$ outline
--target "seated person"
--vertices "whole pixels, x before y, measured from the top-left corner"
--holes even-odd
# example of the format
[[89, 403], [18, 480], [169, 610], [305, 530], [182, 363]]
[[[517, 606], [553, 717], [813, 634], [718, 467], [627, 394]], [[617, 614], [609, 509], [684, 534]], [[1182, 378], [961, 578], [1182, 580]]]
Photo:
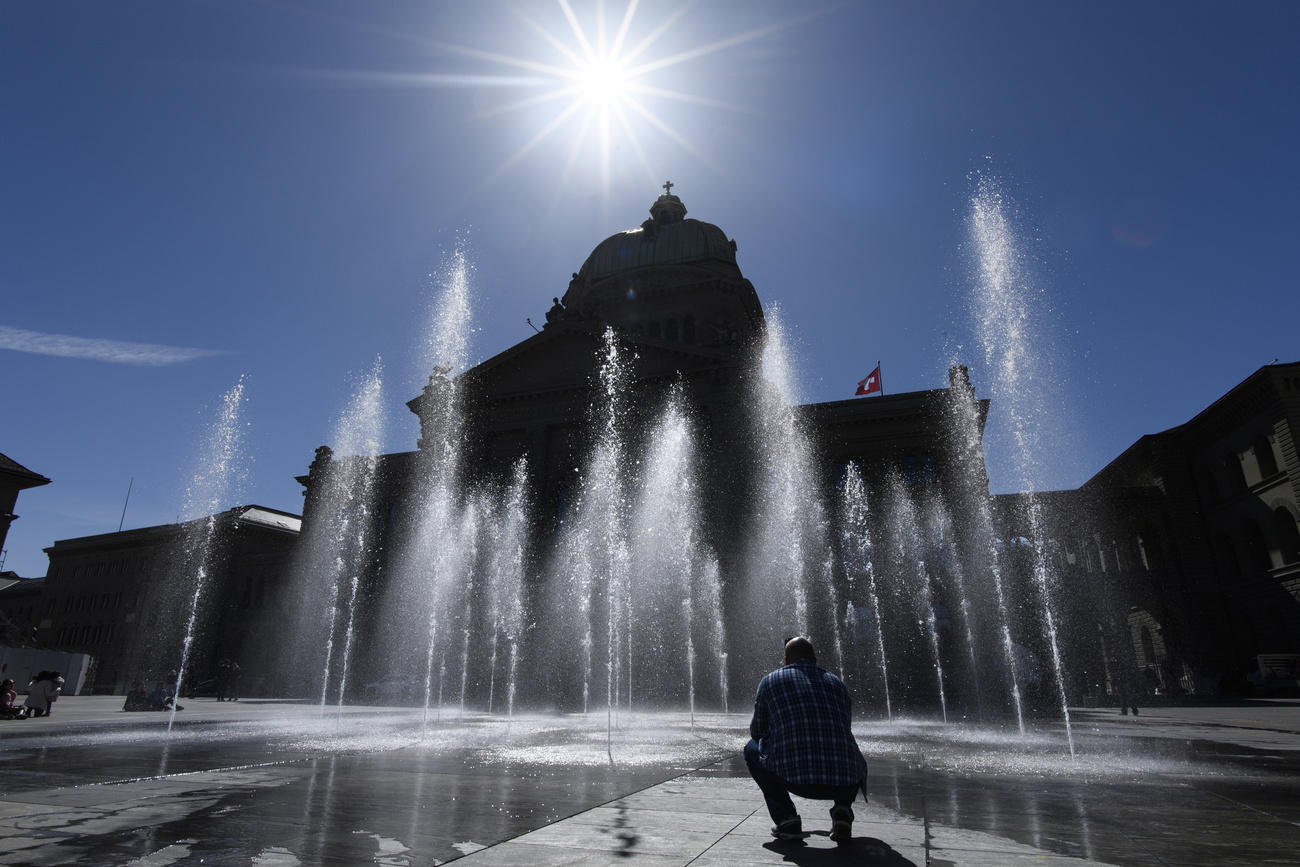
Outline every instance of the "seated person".
[[[154, 689], [148, 694], [148, 709], [151, 710], [161, 711], [171, 709], [174, 703], [174, 698], [168, 691], [163, 681], [157, 681]], [[175, 710], [184, 710], [183, 706], [175, 703]]]
[[123, 707], [123, 711], [146, 711], [151, 710], [149, 695], [145, 690], [141, 681], [135, 681], [127, 695]]
[[846, 687], [837, 676], [818, 667], [812, 642], [799, 636], [786, 641], [784, 655], [785, 665], [763, 677], [758, 687], [750, 729], [751, 739], [743, 750], [747, 766], [763, 794], [773, 822], [772, 835], [785, 840], [803, 838], [801, 819], [789, 794], [811, 799], [833, 801], [831, 839], [841, 844], [851, 841], [853, 814], [851, 806], [860, 787], [865, 791], [866, 765], [851, 730], [851, 703]]
[[6, 678], [0, 685], [0, 719], [10, 720], [26, 718], [25, 710], [17, 705], [17, 695], [14, 681]]

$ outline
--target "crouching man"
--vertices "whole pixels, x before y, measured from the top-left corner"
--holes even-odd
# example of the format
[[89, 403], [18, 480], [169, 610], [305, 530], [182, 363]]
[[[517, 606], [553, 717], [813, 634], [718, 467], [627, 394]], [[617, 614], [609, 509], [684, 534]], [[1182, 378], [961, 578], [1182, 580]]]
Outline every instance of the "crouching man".
[[785, 643], [784, 666], [766, 675], [759, 683], [750, 730], [751, 738], [743, 752], [750, 772], [763, 794], [774, 824], [772, 835], [782, 839], [804, 838], [801, 819], [789, 795], [833, 802], [831, 839], [843, 844], [852, 840], [853, 802], [860, 787], [865, 793], [866, 765], [851, 730], [851, 702], [843, 682], [837, 676], [818, 667], [813, 646], [807, 638], [795, 637]]

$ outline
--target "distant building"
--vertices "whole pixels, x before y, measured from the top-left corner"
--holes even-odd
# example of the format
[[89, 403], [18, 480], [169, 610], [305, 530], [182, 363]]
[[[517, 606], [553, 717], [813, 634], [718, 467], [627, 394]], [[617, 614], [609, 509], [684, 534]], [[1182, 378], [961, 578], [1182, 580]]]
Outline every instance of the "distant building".
[[39, 606], [43, 595], [44, 579], [21, 579], [12, 572], [0, 573], [0, 645], [11, 647], [31, 646], [36, 641]]
[[[1257, 655], [1300, 653], [1300, 460], [1295, 433], [1300, 429], [1300, 363], [1266, 365], [1183, 425], [1143, 437], [1077, 490], [1038, 495], [1051, 539], [1049, 547], [1059, 575], [1065, 626], [1073, 648], [1074, 687], [1081, 692], [1117, 692], [1119, 678], [1131, 676], [1139, 689], [1170, 694], [1241, 689]], [[1023, 494], [998, 497], [1003, 539], [1027, 536]], [[1110, 620], [1110, 611], [1120, 611], [1123, 622]], [[1118, 606], [1097, 605], [1102, 596]]]
[[227, 658], [244, 668], [243, 690], [256, 694], [262, 673], [257, 666], [268, 658], [267, 647], [277, 639], [284, 617], [276, 601], [301, 524], [299, 516], [251, 504], [193, 521], [57, 541], [46, 550], [50, 560], [37, 622], [39, 645], [45, 648], [90, 653], [98, 662], [85, 688], [96, 693], [124, 693], [135, 679], [150, 682], [168, 677], [180, 664], [180, 635], [194, 590], [195, 565], [189, 548], [210, 519], [215, 521], [213, 555], [201, 601], [200, 631], [192, 648], [186, 681], [195, 685], [215, 677], [218, 663]]
[[0, 454], [0, 569], [3, 568], [5, 557], [5, 541], [11, 523], [19, 517], [14, 511], [19, 491], [48, 484], [51, 480], [23, 466], [4, 454]]

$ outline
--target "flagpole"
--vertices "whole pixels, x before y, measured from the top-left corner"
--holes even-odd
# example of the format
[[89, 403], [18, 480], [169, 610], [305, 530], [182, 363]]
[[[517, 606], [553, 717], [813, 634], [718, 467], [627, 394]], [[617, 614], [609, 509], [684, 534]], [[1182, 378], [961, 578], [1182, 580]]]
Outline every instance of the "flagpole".
[[880, 396], [884, 396], [885, 393], [883, 387], [883, 370], [881, 366], [881, 360], [878, 359], [877, 366], [879, 383], [880, 387]]
[[125, 499], [121, 517], [119, 524], [119, 528], [118, 532], [121, 532], [124, 523], [124, 519], [129, 501], [130, 494], [133, 486], [133, 477], [131, 477]]

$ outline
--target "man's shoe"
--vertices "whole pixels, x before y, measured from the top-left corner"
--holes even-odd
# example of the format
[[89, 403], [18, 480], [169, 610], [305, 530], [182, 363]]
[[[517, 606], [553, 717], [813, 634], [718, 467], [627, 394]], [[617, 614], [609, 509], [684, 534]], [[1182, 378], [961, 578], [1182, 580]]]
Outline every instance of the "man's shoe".
[[852, 839], [852, 810], [836, 807], [831, 808], [832, 829], [829, 836], [831, 840], [837, 843], [849, 843]]
[[772, 835], [776, 838], [781, 839], [803, 839], [805, 835], [803, 834], [802, 829], [801, 819], [797, 814], [776, 824], [771, 830]]

